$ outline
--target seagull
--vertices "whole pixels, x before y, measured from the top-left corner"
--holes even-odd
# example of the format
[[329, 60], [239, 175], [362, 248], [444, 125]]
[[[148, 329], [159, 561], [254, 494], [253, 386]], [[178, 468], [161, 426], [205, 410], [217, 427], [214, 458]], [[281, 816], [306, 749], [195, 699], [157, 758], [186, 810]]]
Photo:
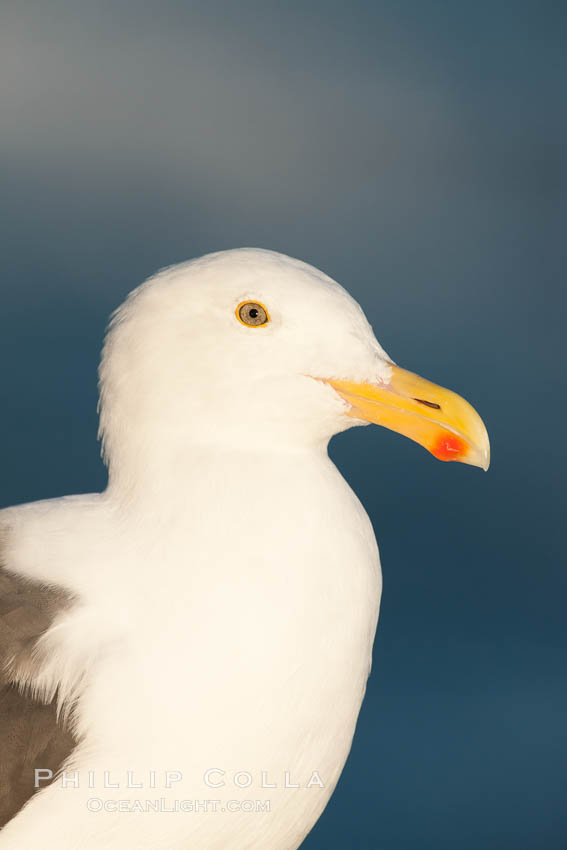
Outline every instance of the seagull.
[[440, 459], [489, 468], [489, 441], [481, 418], [463, 398], [395, 365], [380, 346], [360, 306], [338, 283], [308, 264], [272, 251], [247, 248], [217, 252], [163, 270], [134, 290], [111, 318], [100, 363], [100, 436], [109, 479], [105, 492], [45, 500], [0, 511], [0, 598], [1, 688], [0, 849], [96, 850], [190, 850], [296, 850], [326, 807], [348, 756], [368, 677], [381, 593], [381, 562], [368, 514], [326, 454], [330, 437], [351, 427], [376, 423], [416, 441]]

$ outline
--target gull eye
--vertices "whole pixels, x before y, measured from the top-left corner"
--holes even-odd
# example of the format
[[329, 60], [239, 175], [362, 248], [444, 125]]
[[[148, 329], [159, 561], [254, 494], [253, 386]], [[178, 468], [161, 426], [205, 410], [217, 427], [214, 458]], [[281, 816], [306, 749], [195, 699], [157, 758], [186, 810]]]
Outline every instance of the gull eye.
[[248, 301], [240, 303], [236, 309], [236, 316], [241, 323], [247, 326], [254, 327], [260, 327], [268, 324], [270, 320], [267, 310], [263, 305], [257, 302]]

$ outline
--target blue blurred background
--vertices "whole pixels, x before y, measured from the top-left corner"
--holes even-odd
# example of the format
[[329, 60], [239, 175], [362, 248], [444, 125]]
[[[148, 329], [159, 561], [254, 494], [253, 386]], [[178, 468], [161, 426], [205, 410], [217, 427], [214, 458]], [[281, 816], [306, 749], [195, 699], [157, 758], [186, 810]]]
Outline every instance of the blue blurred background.
[[387, 2], [163, 0], [159, 3], [7, 0], [0, 15], [2, 199], [1, 363], [1, 505], [105, 488], [105, 475], [96, 444], [96, 368], [106, 317], [131, 288], [162, 266], [210, 251], [244, 245], [270, 247], [313, 263], [344, 284], [363, 305], [383, 346], [398, 363], [461, 392], [480, 410], [491, 436], [494, 462], [488, 474], [462, 465], [439, 463], [406, 439], [376, 428], [356, 429], [333, 440], [331, 454], [367, 507], [381, 545], [385, 591], [372, 675], [350, 760], [334, 797], [304, 848], [563, 850], [567, 847], [567, 574], [563, 544], [566, 389], [560, 380], [564, 365], [566, 186], [566, 8], [562, 2], [401, 0]]

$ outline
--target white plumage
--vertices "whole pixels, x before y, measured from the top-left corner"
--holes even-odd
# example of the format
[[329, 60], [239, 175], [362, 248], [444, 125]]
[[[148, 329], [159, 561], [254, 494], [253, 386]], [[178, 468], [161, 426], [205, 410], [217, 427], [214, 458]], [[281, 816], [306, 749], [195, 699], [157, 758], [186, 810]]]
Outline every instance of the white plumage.
[[[113, 317], [101, 363], [101, 436], [110, 474], [106, 492], [41, 502], [1, 511], [5, 566], [10, 572], [65, 589], [75, 601], [61, 610], [34, 650], [35, 662], [27, 676], [36, 696], [70, 707], [78, 744], [66, 766], [67, 787], [57, 780], [36, 795], [0, 834], [0, 848], [121, 848], [167, 848], [295, 850], [327, 804], [348, 754], [368, 675], [381, 590], [379, 557], [371, 524], [360, 503], [327, 456], [327, 442], [334, 433], [363, 422], [330, 382], [334, 378], [362, 385], [389, 386], [393, 368], [357, 304], [340, 286], [312, 267], [272, 252], [247, 249], [218, 253], [165, 270], [136, 290]], [[221, 801], [201, 812], [131, 811], [149, 799], [174, 808], [176, 801]], [[238, 305], [248, 301], [265, 306], [270, 320], [259, 328], [238, 321]], [[126, 801], [121, 812], [106, 801]], [[117, 788], [104, 788], [105, 775]]]

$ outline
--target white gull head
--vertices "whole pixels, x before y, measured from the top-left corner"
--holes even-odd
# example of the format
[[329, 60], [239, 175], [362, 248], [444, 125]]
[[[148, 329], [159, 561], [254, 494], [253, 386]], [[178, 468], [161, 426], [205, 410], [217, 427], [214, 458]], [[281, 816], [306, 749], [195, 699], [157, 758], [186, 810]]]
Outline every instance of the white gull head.
[[[325, 446], [332, 435], [354, 425], [373, 421], [412, 437], [442, 459], [456, 459], [486, 467], [488, 454], [486, 433], [480, 419], [462, 399], [395, 367], [381, 347], [358, 303], [338, 284], [316, 268], [273, 251], [247, 248], [214, 253], [164, 270], [136, 289], [114, 314], [104, 348], [100, 372], [100, 431], [112, 481], [124, 474], [131, 483], [135, 472], [180, 469], [187, 451], [198, 447], [281, 450]], [[438, 396], [445, 392], [441, 406]]]

